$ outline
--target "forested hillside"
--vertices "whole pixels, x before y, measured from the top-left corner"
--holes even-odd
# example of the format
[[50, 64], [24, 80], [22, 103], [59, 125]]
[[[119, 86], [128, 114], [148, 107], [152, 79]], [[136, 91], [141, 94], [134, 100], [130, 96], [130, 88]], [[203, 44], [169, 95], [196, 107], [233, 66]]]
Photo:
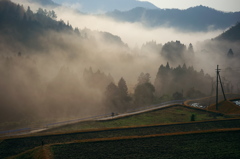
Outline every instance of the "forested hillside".
[[237, 24], [233, 26], [228, 30], [223, 33], [214, 39], [218, 40], [222, 40], [234, 42], [240, 41], [240, 22], [237, 23]]
[[192, 66], [187, 67], [185, 63], [183, 66], [179, 66], [175, 68], [170, 67], [169, 63], [168, 62], [166, 66], [161, 65], [158, 70], [158, 72], [156, 76], [154, 85], [156, 89], [156, 95], [160, 97], [164, 95], [172, 95], [173, 99], [177, 100], [185, 98], [194, 98], [201, 97], [209, 95], [213, 95], [212, 80], [213, 80], [211, 76], [207, 74], [205, 74], [203, 70], [199, 72], [195, 70]]
[[[101, 63], [106, 61], [101, 57], [101, 53], [109, 53], [114, 47], [121, 48], [119, 51], [127, 49], [127, 45], [123, 43], [119, 37], [106, 32], [92, 31], [86, 28], [82, 30], [72, 27], [69, 23], [65, 23], [63, 20], [57, 21], [57, 14], [52, 10], [49, 11], [41, 8], [39, 8], [35, 14], [30, 7], [26, 8], [18, 4], [15, 4], [8, 0], [0, 1], [0, 55], [0, 74], [2, 77], [0, 81], [1, 95], [0, 99], [1, 107], [1, 113], [0, 118], [1, 122], [6, 122], [15, 123], [9, 125], [15, 127], [19, 124], [15, 121], [20, 121], [21, 124], [31, 123], [31, 121], [38, 121], [42, 118], [48, 116], [48, 121], [70, 118], [75, 118], [80, 115], [87, 116], [100, 113], [104, 113], [101, 102], [101, 91], [95, 90], [96, 88], [88, 88], [83, 78], [83, 69], [92, 65], [97, 69], [99, 65], [95, 66], [94, 61]], [[94, 97], [95, 100], [89, 99]], [[4, 128], [4, 123], [1, 127]]]
[[[10, 40], [14, 41], [8, 49], [20, 49], [15, 51], [21, 51], [21, 47], [25, 46], [29, 49], [34, 49], [40, 51], [46, 50], [49, 46], [43, 44], [42, 37], [45, 34], [49, 31], [54, 31], [52, 32], [59, 33], [72, 34], [73, 36], [77, 36], [82, 39], [88, 36], [92, 36], [96, 33], [93, 33], [89, 30], [84, 30], [80, 32], [78, 28], [74, 28], [68, 23], [66, 23], [62, 20], [56, 21], [57, 16], [53, 9], [49, 11], [45, 9], [39, 8], [35, 14], [29, 6], [26, 10], [22, 6], [15, 4], [8, 0], [4, 0], [0, 2], [0, 31], [1, 39], [2, 43], [9, 44], [8, 41]], [[97, 33], [105, 39], [103, 40], [107, 40], [111, 43], [119, 43], [124, 45], [120, 38], [109, 33], [103, 32], [99, 32]], [[3, 47], [8, 48], [8, 44]], [[49, 40], [45, 38], [44, 41]], [[20, 42], [20, 47], [19, 45]]]

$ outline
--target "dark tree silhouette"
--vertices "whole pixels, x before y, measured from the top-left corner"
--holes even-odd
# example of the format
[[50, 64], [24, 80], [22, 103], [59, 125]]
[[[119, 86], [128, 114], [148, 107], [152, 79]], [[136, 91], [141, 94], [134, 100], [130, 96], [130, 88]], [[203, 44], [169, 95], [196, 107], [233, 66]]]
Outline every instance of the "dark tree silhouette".
[[154, 85], [156, 89], [156, 95], [159, 96], [164, 92], [167, 93], [168, 85], [168, 84], [170, 81], [171, 80], [170, 75], [171, 71], [169, 63], [167, 62], [166, 66], [161, 65], [158, 70], [154, 84]]
[[134, 94], [134, 101], [135, 105], [143, 105], [152, 104], [154, 100], [154, 94], [155, 90], [154, 86], [150, 83], [150, 75], [149, 73], [143, 74], [145, 73], [141, 73], [138, 79], [138, 83], [135, 89]]
[[188, 47], [188, 53], [189, 53], [193, 54], [194, 52], [193, 45], [190, 43]]
[[104, 101], [107, 107], [107, 111], [116, 112], [124, 112], [129, 108], [131, 99], [129, 95], [128, 94], [128, 90], [126, 82], [122, 77], [119, 81], [117, 86], [112, 82], [107, 86], [104, 95]]
[[141, 73], [138, 78], [138, 84], [142, 84], [147, 83], [150, 81], [150, 77], [151, 78], [149, 73], [143, 74], [145, 73]]
[[155, 90], [154, 86], [150, 83], [143, 83], [145, 84], [141, 84], [136, 87], [134, 94], [134, 101], [135, 105], [139, 106], [144, 105], [152, 104], [154, 100], [154, 94]]
[[175, 92], [175, 94], [174, 92], [172, 96], [174, 100], [179, 100], [183, 99], [183, 94], [178, 92]]
[[118, 83], [118, 87], [119, 99], [120, 107], [119, 105], [119, 110], [122, 112], [126, 111], [130, 106], [131, 97], [129, 96], [128, 92], [128, 88], [126, 82], [123, 78], [121, 78]]
[[186, 52], [186, 46], [179, 41], [174, 42], [172, 41], [170, 42], [169, 42], [163, 45], [161, 53], [161, 55], [167, 59], [168, 60], [172, 62], [180, 61], [182, 60], [184, 56], [184, 52]]
[[202, 91], [205, 94], [209, 94], [209, 86], [211, 86], [212, 79], [209, 75], [205, 75], [203, 70], [199, 71], [200, 72], [195, 71], [193, 67], [187, 67], [185, 63], [181, 66], [179, 64], [179, 66], [175, 68], [171, 68], [168, 62], [166, 66], [160, 65], [154, 84], [154, 85], [156, 89], [156, 97], [160, 97], [165, 94], [172, 95], [178, 91], [181, 90], [189, 90], [194, 87], [195, 88], [200, 92], [196, 93], [195, 91], [195, 96], [197, 94], [201, 96], [203, 95]]
[[122, 78], [121, 78], [118, 83], [119, 94], [120, 98], [121, 101], [126, 102], [129, 100], [128, 91], [127, 85], [125, 80]]
[[227, 54], [228, 59], [229, 58], [233, 58], [234, 54], [232, 49], [230, 48]]
[[191, 117], [191, 121], [195, 121], [195, 114], [192, 114]]
[[191, 88], [186, 92], [186, 96], [189, 98], [193, 98], [191, 99], [196, 98], [197, 98], [205, 96], [201, 91], [197, 90], [193, 87]]
[[149, 41], [151, 42], [146, 42], [146, 44], [143, 44], [141, 48], [141, 52], [146, 53], [144, 54], [151, 53], [159, 53], [159, 52], [162, 48], [162, 44], [157, 44], [156, 41]]
[[105, 96], [105, 101], [107, 108], [111, 111], [109, 112], [114, 112], [118, 111], [119, 101], [119, 91], [117, 86], [112, 82], [106, 87]]
[[104, 72], [102, 72], [99, 70], [98, 70], [95, 72], [94, 73], [91, 67], [89, 69], [85, 69], [83, 75], [83, 77], [87, 85], [92, 88], [96, 88], [102, 91], [104, 91], [107, 86], [112, 82], [113, 82], [113, 79], [111, 75], [109, 73], [108, 77]]

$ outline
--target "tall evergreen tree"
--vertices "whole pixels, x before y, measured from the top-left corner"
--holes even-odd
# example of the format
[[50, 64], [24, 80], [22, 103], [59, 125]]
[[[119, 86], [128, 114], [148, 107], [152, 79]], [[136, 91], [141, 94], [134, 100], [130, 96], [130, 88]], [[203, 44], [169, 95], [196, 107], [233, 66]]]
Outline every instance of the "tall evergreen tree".
[[153, 103], [154, 99], [154, 94], [155, 90], [154, 86], [150, 83], [144, 83], [140, 85], [139, 85], [135, 88], [134, 95], [134, 101], [135, 105], [139, 106], [144, 105], [148, 105]]
[[233, 49], [229, 49], [228, 54], [227, 52], [227, 57], [230, 58], [232, 58], [234, 55], [233, 51], [231, 50]]
[[193, 67], [187, 67], [185, 63], [181, 66], [179, 65], [178, 67], [169, 69], [169, 63], [165, 66], [161, 65], [159, 68], [155, 81], [154, 85], [156, 89], [156, 96], [160, 97], [165, 94], [166, 94], [170, 95], [174, 93], [182, 90], [186, 90], [186, 91], [193, 87], [195, 87], [197, 91], [198, 90], [205, 93], [209, 93], [209, 86], [211, 83], [211, 77], [208, 75], [207, 77], [202, 69], [200, 72], [195, 71]]
[[167, 61], [166, 68], [166, 69], [170, 69], [170, 66], [168, 62]]
[[188, 53], [189, 53], [193, 54], [194, 52], [193, 45], [190, 43], [188, 47]]
[[123, 78], [121, 78], [118, 83], [119, 95], [122, 101], [126, 102], [128, 99], [128, 90], [126, 82]]
[[172, 62], [177, 62], [178, 60], [178, 62], [183, 60], [183, 55], [186, 50], [186, 46], [179, 41], [174, 42], [172, 41], [170, 42], [169, 42], [163, 45], [161, 53], [161, 55], [167, 59], [168, 60]]
[[122, 78], [121, 78], [118, 83], [118, 86], [117, 86], [112, 82], [106, 87], [105, 94], [105, 103], [108, 109], [108, 111], [115, 112], [125, 112], [128, 108], [130, 104], [130, 102], [129, 104], [130, 98], [128, 94], [128, 89], [126, 83], [126, 81]]
[[117, 86], [112, 82], [106, 87], [105, 94], [105, 100], [104, 100], [106, 105], [109, 109], [112, 112], [116, 112], [118, 110], [119, 100], [119, 91]]
[[142, 84], [150, 82], [150, 78], [151, 78], [149, 73], [143, 74], [145, 73], [141, 73], [138, 78], [138, 84]]
[[154, 94], [155, 90], [154, 86], [150, 83], [150, 75], [149, 73], [143, 74], [145, 73], [141, 73], [138, 79], [139, 82], [135, 89], [134, 94], [134, 101], [135, 105], [143, 105], [152, 104], [154, 99]]

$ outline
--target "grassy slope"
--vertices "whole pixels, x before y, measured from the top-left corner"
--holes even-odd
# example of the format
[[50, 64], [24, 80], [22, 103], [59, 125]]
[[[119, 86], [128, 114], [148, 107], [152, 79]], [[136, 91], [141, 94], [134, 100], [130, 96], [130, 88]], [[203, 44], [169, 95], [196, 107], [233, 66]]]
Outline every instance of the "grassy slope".
[[146, 138], [130, 139], [107, 141], [88, 142], [82, 143], [77, 143], [57, 145], [51, 146], [54, 153], [54, 158], [60, 159], [71, 158], [137, 158], [178, 158], [192, 158], [196, 159], [209, 158], [207, 159], [216, 158], [227, 158], [236, 159], [240, 157], [240, 153], [239, 149], [240, 145], [239, 141], [240, 139], [240, 131], [236, 131], [232, 132], [220, 132], [196, 134], [185, 135], [167, 136], [154, 137]]
[[[196, 109], [191, 109], [187, 107], [181, 106], [172, 106], [174, 107], [170, 107], [153, 111], [131, 116], [126, 117], [114, 120], [104, 121], [92, 121], [82, 122], [74, 124], [63, 126], [51, 129], [46, 131], [47, 132], [55, 133], [56, 132], [65, 132], [69, 131], [69, 132], [73, 131], [90, 129], [105, 128], [119, 127], [126, 126], [139, 126], [143, 125], [164, 124], [168, 123], [185, 122], [189, 122], [193, 113], [196, 117], [196, 121], [210, 120], [215, 118], [214, 114], [203, 111]], [[221, 119], [225, 117], [223, 117], [219, 116], [216, 118]]]

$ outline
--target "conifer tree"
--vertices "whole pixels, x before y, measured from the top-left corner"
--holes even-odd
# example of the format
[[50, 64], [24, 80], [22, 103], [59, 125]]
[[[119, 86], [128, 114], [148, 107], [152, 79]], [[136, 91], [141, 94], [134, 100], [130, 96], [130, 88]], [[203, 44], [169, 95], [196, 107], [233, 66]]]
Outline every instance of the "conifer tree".
[[135, 89], [134, 94], [134, 99], [135, 105], [143, 105], [152, 104], [152, 103], [154, 99], [154, 94], [155, 90], [154, 86], [150, 83], [150, 75], [149, 73], [143, 74], [145, 73], [141, 73], [138, 79], [139, 82]]
[[188, 53], [192, 53], [193, 55], [194, 52], [193, 45], [190, 43], [188, 47]]
[[127, 101], [128, 97], [128, 87], [127, 89], [126, 81], [122, 78], [121, 78], [118, 83], [119, 95], [121, 100], [123, 101]]
[[229, 49], [227, 56], [228, 58], [232, 58], [234, 55], [233, 51], [231, 50], [233, 49]]

